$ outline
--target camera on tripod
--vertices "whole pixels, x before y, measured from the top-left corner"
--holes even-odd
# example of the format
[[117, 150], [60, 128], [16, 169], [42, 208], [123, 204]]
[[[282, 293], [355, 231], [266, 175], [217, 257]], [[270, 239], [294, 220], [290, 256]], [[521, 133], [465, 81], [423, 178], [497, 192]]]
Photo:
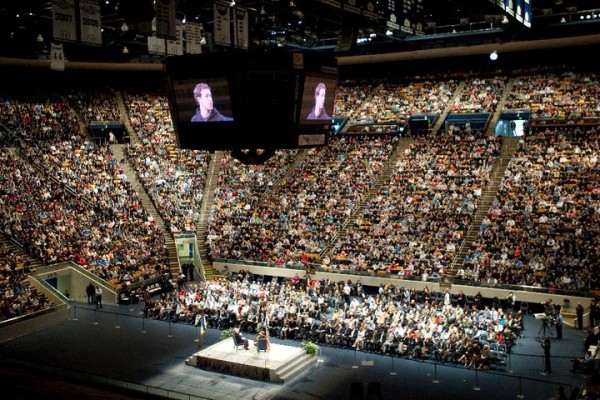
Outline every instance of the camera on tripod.
[[533, 317], [537, 320], [542, 320], [542, 325], [538, 334], [539, 335], [543, 337], [546, 337], [551, 336], [550, 330], [550, 325], [554, 323], [554, 317], [545, 313], [535, 313]]
[[555, 318], [554, 318], [550, 316], [545, 316], [547, 317], [542, 319], [542, 324], [546, 326], [553, 325], [555, 322]]

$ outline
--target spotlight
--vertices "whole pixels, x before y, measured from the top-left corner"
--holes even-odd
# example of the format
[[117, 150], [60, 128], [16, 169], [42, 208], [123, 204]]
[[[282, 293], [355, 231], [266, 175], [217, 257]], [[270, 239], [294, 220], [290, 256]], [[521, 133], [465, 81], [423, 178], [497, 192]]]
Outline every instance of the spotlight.
[[492, 51], [489, 55], [490, 60], [492, 61], [496, 61], [498, 59], [498, 55], [497, 51], [493, 50], [495, 51]]

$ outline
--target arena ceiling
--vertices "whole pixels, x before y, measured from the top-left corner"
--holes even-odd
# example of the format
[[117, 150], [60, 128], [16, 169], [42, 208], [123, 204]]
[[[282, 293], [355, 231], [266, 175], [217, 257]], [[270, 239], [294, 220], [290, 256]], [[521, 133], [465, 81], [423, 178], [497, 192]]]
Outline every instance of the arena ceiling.
[[[449, 51], [448, 49], [542, 40], [559, 40], [600, 34], [600, 3], [596, 0], [531, 0], [531, 27], [526, 27], [514, 17], [509, 15], [497, 4], [499, 0], [392, 0], [397, 7], [410, 6], [410, 15], [414, 17], [410, 31], [389, 27], [389, 0], [234, 0], [235, 7], [243, 7], [249, 12], [249, 47], [254, 48], [304, 49], [333, 52], [342, 57], [372, 57], [376, 55], [403, 54], [418, 54], [423, 51]], [[114, 62], [133, 61], [160, 61], [160, 57], [149, 56], [147, 46], [147, 34], [142, 27], [155, 16], [154, 0], [99, 0], [101, 8], [102, 46], [91, 46], [74, 43], [65, 43], [65, 55], [69, 60]], [[52, 0], [0, 0], [0, 57], [12, 57], [34, 59], [48, 58], [52, 34]], [[214, 44], [212, 34], [214, 26], [213, 9], [214, 0], [170, 0], [175, 2], [177, 19], [202, 23], [206, 44], [203, 51], [220, 51], [224, 47]], [[373, 13], [370, 18], [337, 8], [335, 4], [352, 4], [364, 10], [369, 2]], [[342, 41], [348, 46], [339, 46]]]

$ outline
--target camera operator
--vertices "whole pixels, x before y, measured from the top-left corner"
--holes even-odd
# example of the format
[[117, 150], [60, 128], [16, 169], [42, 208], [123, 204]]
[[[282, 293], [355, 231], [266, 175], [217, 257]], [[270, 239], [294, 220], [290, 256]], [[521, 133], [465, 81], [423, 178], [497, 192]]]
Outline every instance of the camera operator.
[[554, 319], [553, 321], [555, 326], [556, 332], [556, 340], [561, 341], [563, 337], [563, 317], [559, 310], [555, 315]]
[[548, 299], [543, 305], [544, 305], [545, 309], [544, 313], [548, 316], [552, 317], [556, 314], [556, 310], [554, 305], [552, 299]]

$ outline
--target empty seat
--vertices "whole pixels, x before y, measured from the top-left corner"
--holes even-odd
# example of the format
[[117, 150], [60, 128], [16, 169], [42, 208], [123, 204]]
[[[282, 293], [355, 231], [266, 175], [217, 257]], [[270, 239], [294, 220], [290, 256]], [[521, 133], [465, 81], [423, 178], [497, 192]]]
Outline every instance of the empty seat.
[[130, 304], [131, 302], [131, 298], [129, 294], [124, 292], [121, 292], [119, 295], [119, 302], [122, 304]]
[[257, 352], [264, 351], [266, 352], [268, 349], [268, 341], [266, 337], [262, 336], [257, 339]]
[[523, 300], [520, 304], [520, 310], [525, 314], [526, 314], [530, 311], [529, 310], [528, 302], [524, 301]]
[[474, 304], [474, 296], [472, 295], [467, 295], [466, 298], [466, 305], [471, 306], [475, 305]]

